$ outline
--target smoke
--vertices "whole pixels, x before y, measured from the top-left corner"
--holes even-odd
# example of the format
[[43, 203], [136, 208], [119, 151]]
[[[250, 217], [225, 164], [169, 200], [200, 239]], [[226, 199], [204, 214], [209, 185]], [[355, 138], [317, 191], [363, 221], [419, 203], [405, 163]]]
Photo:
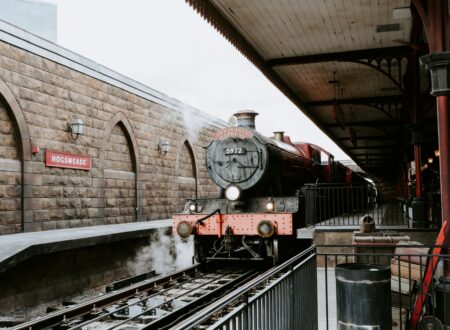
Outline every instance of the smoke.
[[[159, 122], [159, 126], [161, 129], [161, 136], [164, 136], [165, 132], [166, 132], [168, 127], [172, 127], [175, 123], [179, 123], [183, 129], [183, 133], [189, 141], [192, 144], [196, 143], [202, 130], [208, 127], [211, 127], [213, 120], [207, 117], [208, 115], [194, 109], [188, 108], [183, 108], [180, 112], [174, 111], [169, 110], [162, 113], [158, 116]], [[147, 115], [152, 118], [150, 111], [149, 111]]]
[[187, 135], [190, 142], [193, 143], [198, 140], [199, 135], [202, 129], [206, 127], [207, 123], [205, 119], [199, 115], [198, 114], [194, 114], [193, 111], [183, 111], [182, 114], [183, 125]]
[[161, 228], [151, 234], [148, 245], [140, 249], [132, 261], [128, 262], [128, 268], [132, 274], [136, 275], [148, 272], [153, 270], [160, 274], [164, 274], [180, 268], [188, 267], [192, 264], [193, 248], [193, 239], [191, 238], [185, 241], [181, 240], [179, 236], [172, 236], [170, 231]]

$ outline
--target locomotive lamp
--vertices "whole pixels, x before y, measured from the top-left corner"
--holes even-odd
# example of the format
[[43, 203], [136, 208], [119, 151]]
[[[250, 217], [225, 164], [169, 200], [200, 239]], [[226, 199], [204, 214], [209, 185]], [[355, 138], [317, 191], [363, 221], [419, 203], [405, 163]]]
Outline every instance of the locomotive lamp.
[[234, 201], [238, 200], [241, 194], [241, 191], [238, 186], [234, 185], [231, 185], [227, 187], [225, 191], [225, 196], [228, 200], [233, 201]]
[[83, 134], [85, 126], [86, 126], [81, 119], [75, 119], [69, 124], [68, 122], [67, 127], [67, 131], [71, 133], [71, 135], [72, 139], [76, 140], [78, 137], [78, 136]]
[[197, 211], [197, 207], [196, 203], [191, 203], [189, 206], [189, 210], [192, 214], [193, 213]]
[[272, 212], [274, 209], [274, 202], [273, 198], [269, 197], [266, 204], [266, 208], [268, 212]]

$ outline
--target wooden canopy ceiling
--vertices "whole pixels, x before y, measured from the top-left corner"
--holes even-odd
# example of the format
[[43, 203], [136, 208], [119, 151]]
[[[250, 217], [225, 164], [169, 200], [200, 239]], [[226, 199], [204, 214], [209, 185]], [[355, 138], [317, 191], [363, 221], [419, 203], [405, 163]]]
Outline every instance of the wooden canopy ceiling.
[[288, 97], [356, 162], [364, 171], [377, 176], [397, 175], [393, 172], [393, 165], [412, 160], [411, 132], [418, 129], [424, 133], [423, 158], [434, 149], [437, 143], [435, 110], [433, 100], [428, 97], [429, 83], [428, 75], [418, 62], [418, 56], [427, 52], [427, 46], [420, 20], [409, 0], [277, 0], [186, 0], [191, 5], [250, 60]]

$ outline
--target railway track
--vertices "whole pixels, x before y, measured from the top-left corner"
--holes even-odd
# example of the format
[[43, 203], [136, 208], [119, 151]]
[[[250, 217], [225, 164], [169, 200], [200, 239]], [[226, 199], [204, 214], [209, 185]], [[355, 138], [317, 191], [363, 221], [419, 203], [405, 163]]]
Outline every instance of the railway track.
[[[174, 325], [169, 330], [234, 329], [246, 328], [251, 329], [275, 329], [298, 328], [288, 322], [289, 318], [285, 311], [291, 310], [294, 314], [296, 309], [290, 310], [295, 306], [295, 300], [292, 295], [294, 291], [299, 292], [305, 284], [311, 284], [315, 291], [316, 285], [314, 277], [312, 279], [310, 273], [305, 272], [308, 263], [315, 275], [316, 269], [316, 263], [314, 251], [314, 246], [307, 249], [278, 266], [271, 268], [248, 281], [238, 288], [224, 295], [200, 311]], [[301, 279], [307, 279], [302, 284]]]
[[165, 329], [172, 326], [189, 315], [218, 299], [230, 291], [250, 280], [259, 273], [258, 269], [242, 267], [242, 265], [230, 266], [222, 268], [201, 268], [198, 264], [163, 276], [155, 277], [103, 295], [46, 315], [11, 328], [15, 330], [56, 329], [128, 329]]

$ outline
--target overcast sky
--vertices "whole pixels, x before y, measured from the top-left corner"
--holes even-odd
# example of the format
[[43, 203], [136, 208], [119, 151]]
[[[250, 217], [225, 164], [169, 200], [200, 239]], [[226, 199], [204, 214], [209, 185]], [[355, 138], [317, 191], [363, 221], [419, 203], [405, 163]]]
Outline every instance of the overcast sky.
[[295, 141], [311, 142], [320, 145], [335, 155], [337, 159], [349, 159], [342, 151], [305, 116], [244, 57], [225, 39], [182, 0], [46, 0], [58, 4], [58, 43], [63, 46], [168, 95], [227, 121], [234, 112], [244, 109], [251, 109], [259, 112], [256, 123], [257, 130], [269, 137], [273, 131], [283, 130]]

